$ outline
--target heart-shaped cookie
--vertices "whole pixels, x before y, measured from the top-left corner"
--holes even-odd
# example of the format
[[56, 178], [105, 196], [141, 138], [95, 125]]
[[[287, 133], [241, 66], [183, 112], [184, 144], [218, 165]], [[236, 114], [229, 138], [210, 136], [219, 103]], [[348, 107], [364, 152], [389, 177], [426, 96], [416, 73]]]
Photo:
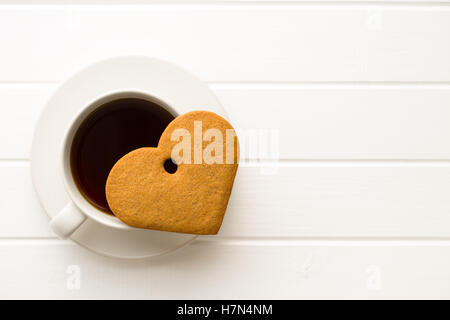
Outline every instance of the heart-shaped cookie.
[[106, 197], [111, 210], [120, 220], [133, 227], [175, 232], [197, 234], [216, 234], [219, 230], [225, 213], [238, 165], [238, 143], [235, 132], [231, 125], [221, 117], [213, 113], [205, 111], [194, 111], [175, 118], [163, 132], [157, 148], [141, 148], [128, 153], [117, 162], [110, 171], [106, 184]]

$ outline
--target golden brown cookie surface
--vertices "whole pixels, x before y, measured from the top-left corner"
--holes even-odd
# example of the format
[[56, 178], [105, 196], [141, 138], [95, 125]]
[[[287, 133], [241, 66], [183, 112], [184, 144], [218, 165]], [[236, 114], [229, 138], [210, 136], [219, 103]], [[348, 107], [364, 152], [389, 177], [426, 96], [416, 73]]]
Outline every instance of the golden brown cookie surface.
[[[165, 231], [198, 234], [216, 234], [220, 228], [225, 213], [238, 165], [238, 145], [234, 130], [228, 122], [214, 113], [203, 111], [194, 111], [178, 117], [171, 122], [162, 135], [157, 148], [141, 148], [128, 153], [115, 164], [108, 177], [106, 185], [106, 197], [111, 210], [121, 220], [130, 226]], [[168, 173], [164, 167], [164, 162], [172, 158], [179, 162], [175, 173]]]

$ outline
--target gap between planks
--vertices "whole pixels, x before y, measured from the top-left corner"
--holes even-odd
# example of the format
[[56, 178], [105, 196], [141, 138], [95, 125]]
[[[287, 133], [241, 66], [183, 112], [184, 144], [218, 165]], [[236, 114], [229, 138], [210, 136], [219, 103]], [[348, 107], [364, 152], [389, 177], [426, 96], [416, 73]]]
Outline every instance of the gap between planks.
[[278, 1], [272, 0], [131, 0], [129, 1], [119, 0], [40, 0], [36, 1], [26, 0], [4, 0], [0, 6], [15, 5], [68, 5], [66, 4], [75, 5], [104, 6], [133, 5], [174, 6], [185, 5], [220, 6], [224, 5], [243, 6], [308, 6], [374, 6], [410, 6], [447, 6], [450, 0], [394, 0], [390, 1], [384, 0], [328, 0], [323, 1], [303, 0], [282, 0]]
[[[412, 81], [410, 82], [398, 81], [315, 81], [253, 81], [205, 81], [205, 83], [215, 89], [302, 89], [326, 89], [331, 88], [356, 89], [385, 89], [389, 88], [396, 89], [418, 89], [422, 88], [431, 89], [450, 89], [450, 82], [442, 81]], [[0, 87], [7, 87], [36, 86], [49, 87], [54, 89], [63, 82], [49, 81], [33, 81], [25, 80], [21, 81], [7, 80], [0, 80]]]
[[[349, 160], [341, 159], [332, 160], [312, 159], [279, 159], [277, 163], [272, 162], [265, 160], [261, 162], [250, 160], [243, 160], [240, 164], [241, 167], [258, 167], [264, 165], [269, 165], [272, 167], [348, 167], [446, 167], [450, 167], [450, 159], [423, 160], [407, 159], [391, 159], [387, 160], [373, 159], [347, 159]], [[0, 159], [0, 167], [28, 167], [31, 162], [27, 159]]]
[[[284, 247], [288, 246], [303, 247], [450, 247], [450, 238], [424, 238], [422, 239], [408, 238], [350, 238], [328, 239], [324, 238], [310, 239], [290, 238], [286, 239], [278, 238], [247, 238], [243, 239], [237, 238], [220, 238], [215, 239], [214, 236], [206, 236], [196, 240], [190, 245], [199, 246], [242, 246], [253, 247], [251, 246], [266, 247], [277, 246]], [[48, 237], [44, 238], [31, 237], [29, 238], [0, 238], [0, 246], [12, 246], [16, 245], [23, 246], [52, 246], [56, 245], [71, 246], [76, 246], [78, 245], [70, 240], [60, 240], [56, 238], [52, 238]]]

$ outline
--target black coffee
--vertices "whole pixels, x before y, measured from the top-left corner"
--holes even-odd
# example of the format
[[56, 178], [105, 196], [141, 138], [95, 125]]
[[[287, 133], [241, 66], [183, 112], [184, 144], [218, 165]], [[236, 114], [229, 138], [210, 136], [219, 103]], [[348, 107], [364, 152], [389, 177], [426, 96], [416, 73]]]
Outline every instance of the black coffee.
[[77, 130], [72, 143], [70, 157], [71, 169], [74, 180], [79, 190], [86, 200], [103, 212], [112, 213], [107, 204], [105, 192], [105, 186], [108, 175], [112, 167], [122, 156], [135, 149], [142, 147], [156, 147], [163, 131], [175, 117], [158, 104], [146, 100], [135, 98], [124, 98], [107, 103], [98, 108], [87, 117]]

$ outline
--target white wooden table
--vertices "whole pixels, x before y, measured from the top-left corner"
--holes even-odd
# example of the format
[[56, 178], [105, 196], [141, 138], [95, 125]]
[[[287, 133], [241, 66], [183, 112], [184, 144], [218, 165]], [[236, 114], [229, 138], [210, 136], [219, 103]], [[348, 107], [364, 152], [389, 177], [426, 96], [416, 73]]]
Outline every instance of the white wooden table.
[[[426, 2], [348, 1], [344, 2], [262, 1], [138, 1], [74, 0], [65, 6], [54, 0], [7, 2], [0, 4], [0, 293], [0, 298], [375, 298], [450, 298], [450, 3], [446, 1]], [[186, 249], [151, 260], [126, 261], [98, 256], [68, 241], [58, 240], [48, 227], [48, 218], [42, 210], [32, 187], [28, 159], [34, 124], [47, 99], [59, 83], [83, 66], [108, 57], [131, 54], [162, 58], [185, 67], [210, 85], [222, 101], [235, 127], [279, 130], [281, 163], [274, 174], [262, 174], [258, 168], [246, 166], [240, 168], [226, 218], [218, 236], [201, 238]]]

